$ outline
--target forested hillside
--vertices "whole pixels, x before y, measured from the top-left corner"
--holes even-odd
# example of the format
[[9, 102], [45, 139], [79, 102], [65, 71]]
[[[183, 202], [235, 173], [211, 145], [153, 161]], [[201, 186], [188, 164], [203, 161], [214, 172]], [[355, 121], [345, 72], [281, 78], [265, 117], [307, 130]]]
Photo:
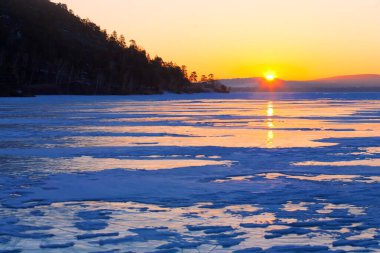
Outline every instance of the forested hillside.
[[148, 94], [166, 91], [180, 92], [193, 90], [184, 68], [169, 62], [165, 62], [159, 57], [152, 58], [133, 41], [126, 42], [124, 36], [118, 36], [116, 32], [109, 34], [91, 21], [76, 16], [66, 5], [53, 3], [48, 0], [0, 0], [0, 95], [56, 94]]

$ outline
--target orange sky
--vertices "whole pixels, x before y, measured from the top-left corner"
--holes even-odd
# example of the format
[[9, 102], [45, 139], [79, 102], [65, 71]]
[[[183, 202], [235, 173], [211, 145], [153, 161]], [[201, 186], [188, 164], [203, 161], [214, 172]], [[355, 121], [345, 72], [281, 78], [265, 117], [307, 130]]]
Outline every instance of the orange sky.
[[214, 73], [217, 78], [228, 78], [261, 76], [268, 70], [276, 71], [278, 78], [303, 80], [347, 74], [374, 73], [380, 74], [380, 0], [53, 0], [65, 3], [77, 14], [84, 18], [88, 18], [109, 31], [115, 30], [125, 35], [127, 39], [134, 39], [153, 56], [158, 55], [169, 61], [187, 65], [189, 70], [195, 70], [201, 74]]

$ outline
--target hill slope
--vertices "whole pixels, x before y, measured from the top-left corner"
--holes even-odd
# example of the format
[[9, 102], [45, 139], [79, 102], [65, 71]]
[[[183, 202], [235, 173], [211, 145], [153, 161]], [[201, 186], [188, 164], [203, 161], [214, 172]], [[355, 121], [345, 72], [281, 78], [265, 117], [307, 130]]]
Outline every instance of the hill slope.
[[354, 75], [340, 76], [328, 78], [306, 81], [294, 81], [278, 80], [273, 83], [268, 83], [262, 78], [254, 78], [232, 79], [219, 80], [222, 83], [231, 88], [231, 91], [265, 91], [296, 92], [366, 92], [380, 92], [380, 75], [368, 74], [370, 75]]
[[314, 82], [341, 83], [359, 83], [363, 85], [364, 84], [368, 85], [369, 84], [380, 84], [380, 75], [372, 74], [361, 74], [359, 75], [350, 75], [338, 76], [327, 78], [315, 80]]
[[121, 94], [144, 93], [157, 93], [163, 91], [181, 91], [189, 89], [189, 82], [181, 68], [172, 63], [166, 63], [160, 58], [150, 59], [149, 55], [133, 42], [128, 46], [123, 36], [119, 36], [115, 33], [109, 35], [92, 22], [80, 18], [67, 9], [66, 5], [53, 3], [48, 0], [0, 0], [0, 95], [22, 95], [26, 93], [49, 94]]

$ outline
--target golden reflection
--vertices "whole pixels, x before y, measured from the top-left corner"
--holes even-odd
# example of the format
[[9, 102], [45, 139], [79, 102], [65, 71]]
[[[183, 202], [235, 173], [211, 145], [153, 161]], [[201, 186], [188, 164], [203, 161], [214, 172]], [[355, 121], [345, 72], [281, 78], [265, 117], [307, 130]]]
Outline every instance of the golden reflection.
[[363, 166], [376, 167], [380, 166], [380, 159], [375, 158], [373, 159], [356, 160], [342, 161], [326, 162], [314, 161], [310, 161], [294, 163], [294, 165], [301, 166], [335, 166], [339, 167], [346, 166]]
[[314, 181], [322, 182], [324, 181], [328, 181], [351, 182], [373, 183], [379, 183], [380, 181], [380, 177], [376, 176], [371, 176], [349, 175], [342, 175], [338, 174], [330, 175], [326, 174], [314, 175], [303, 175], [305, 176], [300, 175], [296, 176], [297, 175], [290, 175], [279, 173], [262, 173], [264, 174], [259, 174], [256, 176], [260, 176], [265, 178], [269, 180], [272, 180], [284, 177], [284, 178], [301, 180]]
[[267, 117], [273, 117], [274, 115], [274, 111], [273, 102], [271, 101], [270, 100], [267, 104]]
[[[119, 117], [105, 117], [100, 121], [108, 124], [85, 125], [71, 128], [81, 134], [70, 137], [64, 135], [61, 142], [54, 144], [43, 144], [50, 147], [125, 147], [148, 146], [195, 146], [199, 147], [214, 146], [247, 148], [254, 147], [273, 148], [324, 147], [337, 145], [333, 142], [319, 142], [318, 140], [326, 138], [347, 138], [372, 137], [380, 131], [380, 124], [376, 123], [374, 118], [365, 123], [348, 124], [344, 121], [325, 121], [324, 116], [333, 118], [350, 115], [354, 118], [363, 116], [354, 116], [358, 110], [365, 110], [372, 111], [380, 109], [380, 104], [370, 100], [363, 102], [335, 102], [333, 108], [328, 100], [303, 101], [266, 101], [238, 100], [234, 101], [218, 100], [212, 102], [205, 100], [200, 100], [196, 103], [171, 101], [167, 102], [156, 102], [148, 106], [141, 102], [120, 103], [121, 106], [114, 109], [104, 109], [101, 113], [121, 112]], [[380, 153], [379, 148], [375, 147], [360, 152], [375, 153]], [[297, 131], [293, 128], [303, 128], [308, 131]], [[177, 124], [166, 124], [171, 121], [179, 122]], [[138, 115], [133, 108], [139, 108]], [[277, 116], [281, 116], [281, 120], [277, 120]], [[156, 127], [151, 127], [153, 121]], [[230, 118], [223, 117], [228, 114]], [[211, 112], [214, 117], [209, 117]], [[250, 122], [246, 128], [248, 119]], [[141, 116], [147, 114], [146, 118]], [[258, 115], [263, 118], [254, 117]]]
[[274, 102], [270, 101], [267, 103], [267, 107], [266, 112], [267, 117], [266, 121], [268, 129], [267, 133], [267, 137], [266, 144], [268, 148], [273, 148], [274, 146], [274, 141], [275, 135], [273, 129], [275, 126], [273, 119], [274, 113], [275, 113], [273, 103]]
[[277, 219], [274, 213], [261, 213], [261, 214], [250, 216], [244, 218], [244, 222], [247, 223], [265, 224], [273, 224]]
[[273, 144], [274, 140], [274, 136], [275, 138], [273, 130], [269, 130], [267, 133], [267, 147], [269, 148], [273, 148], [274, 146]]
[[223, 161], [204, 159], [164, 159], [166, 158], [158, 159], [144, 159], [144, 157], [136, 157], [136, 159], [99, 158], [88, 156], [82, 156], [69, 159], [60, 158], [58, 159], [53, 159], [47, 158], [43, 160], [47, 168], [52, 169], [59, 169], [67, 171], [98, 171], [110, 169], [114, 169], [147, 170], [174, 169], [190, 167], [215, 166], [232, 166], [232, 161]]

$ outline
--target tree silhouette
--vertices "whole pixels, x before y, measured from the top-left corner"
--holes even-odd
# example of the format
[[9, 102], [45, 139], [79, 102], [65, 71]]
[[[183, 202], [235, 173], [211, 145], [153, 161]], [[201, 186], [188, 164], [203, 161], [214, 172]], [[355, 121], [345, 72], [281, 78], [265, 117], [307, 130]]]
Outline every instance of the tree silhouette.
[[205, 83], [209, 80], [207, 78], [206, 75], [202, 75], [201, 78], [200, 82]]
[[187, 67], [184, 65], [181, 66], [181, 71], [183, 75], [187, 80], [188, 78], [188, 76]]
[[136, 41], [132, 39], [131, 41], [130, 39], [130, 47], [133, 48], [137, 48], [138, 47]]
[[195, 83], [197, 82], [198, 76], [196, 72], [197, 71], [193, 71], [190, 76], [189, 78], [190, 82]]
[[213, 75], [212, 73], [208, 75], [208, 82], [212, 84], [215, 83], [215, 79], [214, 74]]
[[113, 31], [111, 35], [110, 36], [110, 40], [112, 41], [116, 41], [114, 42], [118, 41], [118, 35], [116, 31]]
[[161, 58], [157, 57], [152, 60], [145, 50], [137, 46], [133, 39], [128, 46], [124, 35], [118, 36], [116, 31], [109, 33], [87, 19], [82, 19], [68, 10], [66, 5], [53, 3], [48, 0], [0, 0], [0, 95], [22, 95], [26, 93], [47, 94], [112, 94], [157, 93], [165, 90], [174, 92], [191, 91], [190, 83], [185, 74], [184, 69], [171, 62], [164, 62]]
[[124, 36], [125, 35], [121, 35], [120, 34], [119, 39], [118, 41], [120, 46], [124, 48], [126, 48], [127, 47], [126, 40]]
[[[83, 19], [76, 15], [63, 4], [55, 4], [48, 0], [0, 0], [0, 96], [21, 96], [31, 94], [145, 94], [160, 93], [164, 91], [177, 92], [200, 92], [204, 91], [202, 86], [197, 84], [198, 76], [194, 70], [189, 77], [186, 65], [179, 66], [172, 62], [167, 62], [158, 56], [151, 59], [148, 53], [132, 39], [128, 45], [124, 35], [120, 35], [115, 31], [109, 34], [88, 19]], [[214, 81], [214, 91], [221, 91], [220, 86]], [[209, 77], [202, 76], [201, 81], [209, 81], [214, 79]], [[190, 81], [196, 84], [191, 86]]]

